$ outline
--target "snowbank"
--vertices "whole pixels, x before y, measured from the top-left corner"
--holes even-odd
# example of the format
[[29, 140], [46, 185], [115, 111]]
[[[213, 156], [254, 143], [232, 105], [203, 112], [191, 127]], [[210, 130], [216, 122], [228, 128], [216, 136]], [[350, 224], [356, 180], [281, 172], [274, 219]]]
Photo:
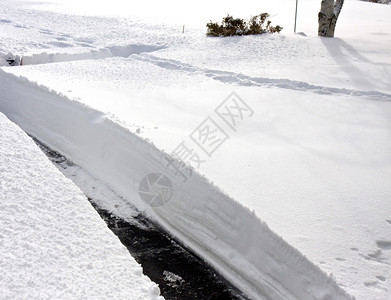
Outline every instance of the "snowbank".
[[[204, 178], [195, 173], [186, 182], [179, 176], [175, 176], [175, 171], [167, 168], [163, 153], [149, 143], [112, 121], [104, 114], [29, 81], [0, 71], [0, 79], [3, 84], [0, 88], [0, 110], [25, 130], [54, 149], [69, 157], [96, 177], [107, 183], [133, 204], [156, 219], [167, 229], [218, 269], [231, 281], [254, 299], [351, 299], [348, 295], [328, 276], [296, 250], [275, 234], [249, 210], [223, 193]], [[166, 174], [171, 178], [175, 192], [171, 201], [164, 206], [155, 208], [148, 206], [138, 198], [137, 190], [140, 180], [148, 174], [155, 172]]]
[[72, 54], [66, 53], [48, 53], [46, 52], [24, 56], [22, 62], [23, 65], [31, 65], [51, 63], [59, 62], [63, 62], [83, 60], [92, 59], [102, 59], [112, 57], [127, 57], [133, 54], [139, 54], [145, 52], [155, 51], [164, 48], [160, 46], [148, 45], [136, 44], [132, 45], [120, 46], [115, 46], [107, 47], [100, 49], [96, 49], [84, 52], [76, 53]]
[[[109, 115], [115, 115], [116, 120], [140, 136], [151, 141], [160, 149], [170, 152], [183, 140], [206, 161], [198, 169], [229, 195], [251, 210], [271, 228], [325, 272], [334, 274], [337, 282], [358, 299], [385, 300], [390, 292], [390, 272], [391, 250], [378, 246], [390, 241], [391, 181], [391, 140], [390, 136], [391, 98], [389, 87], [381, 94], [374, 82], [386, 82], [387, 78], [376, 72], [368, 78], [357, 72], [357, 78], [372, 85], [373, 92], [357, 89], [342, 81], [339, 89], [322, 77], [327, 86], [307, 84], [293, 80], [262, 78], [264, 71], [259, 69], [258, 76], [253, 68], [238, 68], [242, 73], [235, 72], [229, 60], [219, 66], [210, 65], [214, 57], [219, 57], [218, 51], [192, 52], [189, 45], [189, 53], [195, 54], [186, 56], [185, 49], [180, 55], [177, 48], [116, 58], [40, 65], [3, 69], [9, 73], [27, 78]], [[255, 111], [254, 116], [241, 121], [235, 134], [228, 126], [223, 127], [231, 137], [209, 158], [188, 136], [207, 115], [218, 118], [213, 111], [233, 89]], [[244, 47], [251, 53], [257, 53], [258, 40], [231, 40], [223, 42], [233, 46], [223, 50], [227, 55]], [[380, 48], [370, 56], [357, 47], [360, 55], [372, 60], [376, 54], [381, 62], [384, 53]], [[274, 37], [263, 37], [264, 44], [277, 47], [281, 40]], [[198, 62], [182, 63], [193, 56], [199, 57]], [[165, 59], [164, 55], [175, 57], [176, 52], [181, 60]], [[309, 38], [303, 44], [308, 42], [321, 43]], [[307, 57], [304, 46], [301, 56]], [[209, 48], [216, 49], [223, 46], [216, 45]], [[261, 56], [253, 55], [255, 62]]]
[[[1, 267], [0, 282], [0, 298], [5, 299], [149, 299], [162, 299], [158, 286], [143, 275], [141, 266], [131, 257], [126, 249], [108, 228], [78, 188], [57, 170], [29, 137], [17, 126], [0, 113], [0, 263]], [[5, 99], [1, 96], [1, 103]]]

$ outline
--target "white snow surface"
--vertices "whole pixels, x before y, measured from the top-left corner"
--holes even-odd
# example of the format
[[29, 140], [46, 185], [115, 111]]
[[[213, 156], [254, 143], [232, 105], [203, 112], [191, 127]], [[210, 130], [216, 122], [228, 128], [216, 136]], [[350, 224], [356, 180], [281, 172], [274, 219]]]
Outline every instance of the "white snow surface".
[[[0, 110], [24, 128], [28, 132], [52, 148], [70, 157], [72, 161], [88, 171], [95, 177], [108, 184], [128, 201], [155, 219], [174, 235], [204, 258], [253, 299], [351, 299], [348, 295], [328, 276], [302, 255], [274, 233], [249, 210], [223, 193], [205, 178], [194, 172], [186, 182], [172, 170], [167, 167], [164, 153], [148, 142], [121, 126], [104, 114], [55, 92], [24, 79], [6, 73], [0, 70], [0, 78], [4, 86], [0, 87], [1, 100]], [[172, 181], [174, 188], [173, 199], [162, 207], [153, 208], [142, 202], [138, 196], [138, 187], [142, 177], [155, 172], [167, 174]]]
[[[337, 24], [336, 39], [316, 38], [317, 15], [320, 5], [317, 1], [299, 1], [298, 30], [306, 34], [292, 35], [294, 1], [263, 1], [259, 11], [248, 1], [230, 2], [226, 5], [199, 2], [187, 5], [172, 1], [161, 3], [147, 2], [130, 10], [121, 0], [93, 5], [88, 1], [44, 1], [0, 3], [3, 30], [0, 35], [0, 52], [23, 55], [23, 67], [1, 69], [0, 110], [24, 129], [67, 156], [160, 222], [176, 236], [196, 251], [234, 283], [254, 298], [287, 299], [334, 299], [347, 297], [311, 263], [270, 231], [260, 219], [325, 272], [332, 273], [343, 288], [358, 299], [391, 299], [391, 57], [391, 33], [390, 6], [352, 0], [346, 1]], [[220, 120], [219, 124], [229, 135], [229, 139], [209, 158], [188, 137], [207, 116], [219, 119], [213, 111], [233, 90], [254, 110], [254, 115], [241, 121], [235, 132]], [[218, 22], [227, 12], [242, 18], [263, 11], [271, 12], [273, 24], [285, 26], [282, 34], [228, 38], [205, 38], [205, 23], [211, 19]], [[166, 206], [155, 209], [146, 206], [137, 196], [138, 183], [149, 171], [167, 173], [174, 182], [174, 197]], [[212, 187], [206, 179], [194, 173], [185, 184], [163, 163], [161, 150], [169, 153], [183, 141], [200, 153], [204, 162], [197, 171], [221, 188]]]
[[142, 273], [142, 268], [129, 254], [127, 250], [110, 230], [78, 188], [61, 174], [46, 157], [27, 134], [0, 113], [0, 264], [1, 268], [0, 279], [0, 299], [152, 299], [162, 299], [158, 286]]

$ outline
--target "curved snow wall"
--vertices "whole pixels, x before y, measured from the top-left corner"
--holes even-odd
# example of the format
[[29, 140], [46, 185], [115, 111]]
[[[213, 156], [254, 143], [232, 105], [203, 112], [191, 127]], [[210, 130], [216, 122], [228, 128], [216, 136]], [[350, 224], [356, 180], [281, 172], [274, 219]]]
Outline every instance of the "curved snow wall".
[[129, 44], [131, 45], [117, 46], [112, 46], [104, 48], [90, 50], [89, 52], [81, 53], [70, 54], [66, 53], [47, 53], [45, 52], [22, 57], [21, 65], [31, 65], [52, 63], [59, 62], [65, 62], [81, 60], [94, 59], [102, 59], [112, 57], [128, 57], [133, 54], [139, 54], [145, 52], [151, 52], [159, 50], [165, 47], [159, 46], [140, 44]]
[[[156, 220], [172, 234], [197, 253], [218, 270], [229, 280], [253, 299], [287, 300], [292, 299], [301, 300], [312, 299], [323, 300], [352, 299], [336, 283], [335, 281], [269, 229], [256, 215], [222, 192], [205, 178], [194, 172], [185, 183], [182, 177], [169, 172], [167, 165], [163, 159], [164, 153], [149, 143], [108, 118], [102, 113], [22, 78], [17, 77], [0, 70], [0, 110], [27, 132], [61, 153], [110, 186], [127, 200]], [[156, 172], [167, 174], [173, 182], [174, 193], [171, 201], [162, 207], [152, 208], [140, 200], [137, 192], [139, 183], [144, 176]]]

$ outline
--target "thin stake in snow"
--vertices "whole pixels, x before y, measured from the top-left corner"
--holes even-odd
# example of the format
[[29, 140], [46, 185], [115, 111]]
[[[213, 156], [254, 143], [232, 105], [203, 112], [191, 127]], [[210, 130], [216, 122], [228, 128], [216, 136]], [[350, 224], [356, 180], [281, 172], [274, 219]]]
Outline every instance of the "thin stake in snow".
[[296, 33], [296, 29], [297, 19], [297, 12], [298, 4], [298, 0], [296, 0], [295, 16], [294, 31], [294, 33]]

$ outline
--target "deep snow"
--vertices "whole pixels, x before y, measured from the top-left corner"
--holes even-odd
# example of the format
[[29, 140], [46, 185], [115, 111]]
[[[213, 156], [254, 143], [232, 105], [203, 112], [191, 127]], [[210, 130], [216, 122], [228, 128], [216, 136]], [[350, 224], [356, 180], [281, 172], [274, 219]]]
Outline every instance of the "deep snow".
[[77, 187], [57, 170], [29, 137], [17, 126], [0, 113], [0, 264], [1, 268], [0, 283], [0, 299], [74, 299], [78, 298], [95, 299], [161, 299], [159, 287], [143, 274], [141, 266], [130, 256], [127, 250], [109, 229]]
[[[229, 10], [214, 3], [210, 13], [201, 6], [197, 9], [176, 5], [182, 13], [172, 14], [166, 7], [170, 25], [156, 25], [156, 14], [152, 17], [139, 7], [133, 10], [118, 10], [115, 6], [95, 5], [87, 11], [92, 17], [80, 16], [85, 10], [65, 4], [55, 5], [37, 4], [31, 6], [17, 5], [11, 9], [4, 2], [4, 32], [0, 37], [3, 50], [25, 55], [26, 63], [35, 64], [56, 61], [79, 60], [65, 63], [36, 65], [3, 69], [18, 76], [23, 76], [64, 94], [68, 98], [99, 110], [104, 114], [91, 113], [90, 121], [97, 126], [110, 118], [145, 139], [149, 139], [160, 149], [170, 152], [184, 140], [190, 144], [189, 134], [209, 115], [216, 117], [214, 110], [233, 90], [254, 110], [254, 116], [243, 120], [235, 133], [228, 127], [223, 127], [230, 137], [212, 157], [202, 156], [205, 161], [199, 171], [239, 202], [254, 211], [256, 215], [323, 270], [336, 276], [337, 282], [358, 299], [387, 299], [391, 294], [390, 282], [391, 198], [390, 68], [391, 24], [389, 19], [390, 7], [352, 0], [346, 2], [338, 22], [335, 40], [316, 38], [316, 16], [319, 4], [315, 1], [300, 1], [298, 31], [305, 31], [306, 35], [291, 35], [290, 9], [294, 1], [264, 1], [262, 8], [270, 7], [273, 23], [286, 27], [281, 35], [222, 39], [205, 38], [203, 20], [218, 20]], [[57, 95], [52, 95], [54, 108], [49, 119], [36, 110], [20, 111], [13, 100], [14, 94], [3, 88], [10, 102], [2, 108], [29, 131], [50, 139], [50, 143], [94, 172], [96, 161], [79, 155], [82, 138], [67, 144], [62, 139], [69, 138], [70, 128], [54, 128], [61, 118], [58, 113], [68, 107], [58, 106]], [[140, 175], [132, 175], [123, 167], [114, 185], [125, 194], [137, 192], [137, 185], [145, 174], [145, 167], [140, 168]], [[104, 159], [110, 160], [123, 150], [122, 141], [103, 135], [104, 145], [93, 145]], [[15, 92], [19, 98], [37, 97], [36, 88], [25, 81], [2, 77], [9, 82], [8, 89], [15, 84], [29, 86], [32, 90]], [[228, 11], [236, 16], [249, 16], [253, 11], [249, 5], [241, 5], [241, 9]], [[104, 180], [111, 181], [115, 176], [110, 172]], [[156, 168], [156, 159], [147, 167]], [[183, 238], [194, 233], [190, 228]], [[181, 33], [183, 22], [186, 26], [185, 34]], [[23, 22], [22, 16], [35, 22]], [[61, 27], [53, 28], [54, 19]], [[39, 123], [46, 119], [46, 128]], [[120, 159], [118, 168], [125, 163]], [[239, 256], [245, 255], [241, 249]]]

